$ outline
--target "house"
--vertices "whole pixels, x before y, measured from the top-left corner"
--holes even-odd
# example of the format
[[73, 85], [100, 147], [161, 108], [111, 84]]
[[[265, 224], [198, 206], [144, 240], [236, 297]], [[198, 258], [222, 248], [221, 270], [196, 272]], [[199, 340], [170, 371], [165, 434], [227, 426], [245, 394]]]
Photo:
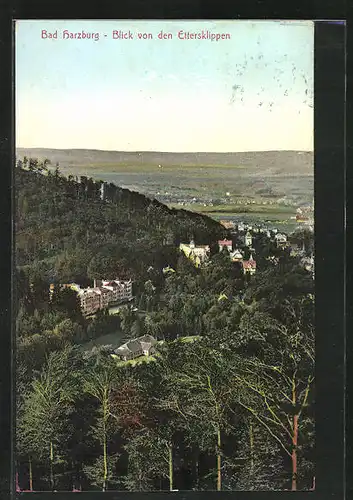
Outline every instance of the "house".
[[299, 208], [297, 209], [296, 218], [296, 222], [300, 223], [301, 222], [306, 222], [308, 219], [308, 213], [307, 215], [308, 210], [304, 208], [303, 209]]
[[157, 342], [157, 340], [152, 336], [147, 334], [143, 336], [138, 338], [138, 340], [141, 344], [143, 353], [144, 355], [149, 356], [155, 353], [155, 346]]
[[243, 239], [245, 246], [250, 247], [252, 246], [252, 236], [250, 232], [248, 230], [245, 235], [244, 234]]
[[246, 225], [244, 223], [240, 222], [239, 224], [238, 222], [237, 229], [240, 232], [242, 232], [246, 230]]
[[121, 346], [115, 350], [115, 354], [121, 358], [122, 360], [126, 361], [134, 359], [137, 357], [142, 356], [143, 353], [141, 344], [136, 339], [129, 341]]
[[294, 257], [297, 256], [305, 256], [305, 248], [304, 241], [301, 245], [293, 242], [289, 244], [290, 248], [290, 256]]
[[251, 254], [249, 260], [248, 260], [242, 262], [243, 266], [243, 270], [244, 274], [248, 274], [251, 275], [255, 274], [256, 270], [256, 262], [253, 258]]
[[308, 218], [307, 216], [303, 214], [298, 214], [297, 212], [296, 217], [296, 222], [301, 223], [301, 222], [305, 222], [309, 219]]
[[235, 225], [233, 221], [219, 220], [221, 221], [219, 221], [221, 225], [227, 229], [234, 229], [235, 227]]
[[243, 254], [239, 249], [235, 249], [235, 251], [230, 254], [230, 259], [231, 257], [232, 262], [241, 262], [243, 259]]
[[228, 240], [224, 239], [225, 240], [220, 240], [218, 241], [219, 249], [220, 253], [222, 251], [225, 246], [227, 248], [230, 253], [232, 250], [233, 245], [232, 240]]
[[204, 262], [208, 260], [210, 253], [210, 249], [209, 245], [200, 245], [196, 246], [193, 240], [189, 244], [181, 243], [179, 247], [180, 251], [182, 251], [189, 259], [193, 261], [193, 262], [196, 267], [200, 267]]
[[314, 273], [314, 257], [312, 256], [310, 257], [304, 257], [301, 259], [301, 263], [304, 268], [305, 269], [309, 272]]
[[150, 335], [146, 335], [129, 341], [117, 348], [113, 353], [120, 358], [125, 361], [131, 360], [144, 355], [149, 356], [155, 353], [155, 346], [157, 342], [155, 338]]
[[277, 247], [283, 247], [287, 245], [287, 237], [285, 234], [281, 233], [277, 233], [274, 238], [276, 243]]

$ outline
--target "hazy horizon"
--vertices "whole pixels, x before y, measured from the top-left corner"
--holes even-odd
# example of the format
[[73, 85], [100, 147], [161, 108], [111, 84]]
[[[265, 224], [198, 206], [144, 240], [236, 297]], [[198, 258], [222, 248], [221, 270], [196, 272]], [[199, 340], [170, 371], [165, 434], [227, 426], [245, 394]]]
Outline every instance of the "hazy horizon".
[[272, 149], [264, 150], [266, 149], [254, 150], [256, 149], [246, 151], [242, 150], [236, 151], [182, 151], [160, 150], [127, 150], [107, 149], [91, 148], [87, 147], [79, 148], [67, 148], [45, 147], [30, 147], [16, 146], [16, 150], [21, 149], [31, 149], [57, 151], [87, 151], [106, 152], [129, 153], [160, 153], [183, 154], [229, 154], [259, 152], [282, 152], [313, 153], [313, 150], [291, 149]]

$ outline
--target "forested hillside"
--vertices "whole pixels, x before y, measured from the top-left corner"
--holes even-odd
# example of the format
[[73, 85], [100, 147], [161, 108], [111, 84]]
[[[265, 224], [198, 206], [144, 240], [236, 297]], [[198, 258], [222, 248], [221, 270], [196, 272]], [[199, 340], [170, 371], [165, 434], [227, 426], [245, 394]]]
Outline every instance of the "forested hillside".
[[[16, 258], [15, 291], [17, 344], [17, 403], [16, 469], [19, 488], [32, 491], [91, 490], [155, 491], [160, 490], [309, 490], [315, 482], [314, 367], [314, 285], [312, 276], [287, 249], [277, 248], [265, 234], [258, 234], [253, 241], [257, 265], [255, 276], [245, 276], [238, 265], [231, 262], [227, 249], [213, 251], [207, 265], [196, 268], [177, 248], [178, 241], [194, 238], [197, 242], [211, 244], [220, 237], [226, 236], [221, 226], [206, 217], [169, 209], [138, 194], [111, 185], [105, 186], [104, 201], [100, 195], [100, 183], [87, 178], [65, 179], [58, 170], [50, 171], [45, 163], [30, 160], [16, 167]], [[49, 282], [77, 281], [83, 284], [93, 278], [114, 275], [136, 279], [134, 308], [128, 307], [115, 316], [102, 311], [90, 320], [82, 316], [75, 291], [57, 288], [53, 296], [49, 298]], [[130, 361], [119, 361], [111, 355], [122, 339], [132, 339], [145, 334], [153, 335], [157, 341], [155, 354]], [[83, 349], [88, 340], [99, 338], [110, 333], [113, 345]]]
[[130, 277], [136, 280], [142, 279], [150, 266], [175, 265], [177, 256], [175, 248], [180, 241], [189, 241], [192, 237], [199, 243], [210, 243], [225, 235], [223, 227], [208, 217], [186, 211], [170, 209], [157, 201], [111, 184], [104, 184], [104, 201], [101, 194], [102, 183], [86, 177], [61, 176], [58, 168], [54, 170], [47, 167], [47, 163], [31, 159], [24, 164], [20, 161], [15, 173], [16, 197], [16, 264], [32, 278], [40, 278], [48, 282], [58, 282], [77, 281], [83, 284], [94, 278], [111, 277]]

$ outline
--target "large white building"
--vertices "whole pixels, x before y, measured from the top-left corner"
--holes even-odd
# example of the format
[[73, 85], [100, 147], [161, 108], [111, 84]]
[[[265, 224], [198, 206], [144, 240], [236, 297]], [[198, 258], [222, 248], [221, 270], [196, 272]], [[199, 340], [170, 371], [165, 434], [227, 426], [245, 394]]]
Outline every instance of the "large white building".
[[[95, 313], [99, 310], [108, 308], [111, 303], [122, 302], [130, 300], [133, 298], [132, 287], [132, 280], [122, 281], [116, 279], [111, 281], [105, 280], [94, 280], [94, 287], [82, 288], [77, 284], [73, 283], [69, 284], [61, 285], [61, 287], [67, 287], [77, 292], [80, 302], [82, 314], [86, 317]], [[50, 293], [53, 294], [53, 286], [50, 286]]]
[[121, 281], [117, 279], [109, 281], [103, 280], [102, 283], [102, 288], [111, 292], [113, 299], [112, 301], [116, 302], [128, 300], [131, 300], [133, 296], [132, 293], [132, 280], [126, 281]]
[[83, 316], [88, 316], [93, 314], [98, 311], [101, 307], [101, 299], [100, 294], [97, 293], [96, 289], [88, 288], [84, 289], [79, 289], [78, 293], [79, 299], [80, 297], [81, 309]]

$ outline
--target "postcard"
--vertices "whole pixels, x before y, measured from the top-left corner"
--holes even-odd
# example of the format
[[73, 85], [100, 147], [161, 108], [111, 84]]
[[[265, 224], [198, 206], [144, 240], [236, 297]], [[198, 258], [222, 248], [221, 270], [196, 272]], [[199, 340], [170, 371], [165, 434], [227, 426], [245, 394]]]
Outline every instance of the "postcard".
[[315, 300], [313, 123], [314, 23], [310, 21], [274, 21], [16, 20], [15, 52], [16, 88], [15, 243], [16, 381], [16, 491], [299, 491], [315, 489]]

